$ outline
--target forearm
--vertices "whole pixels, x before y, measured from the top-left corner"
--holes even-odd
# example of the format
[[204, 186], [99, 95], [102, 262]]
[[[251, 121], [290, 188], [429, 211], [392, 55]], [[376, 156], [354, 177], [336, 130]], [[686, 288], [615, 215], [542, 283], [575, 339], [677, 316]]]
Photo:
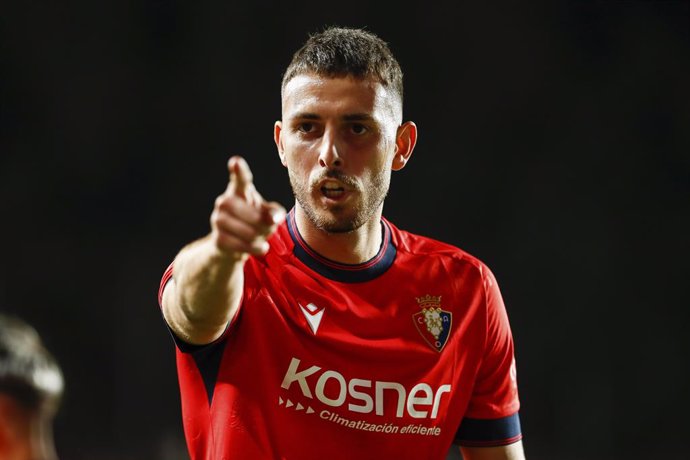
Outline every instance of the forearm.
[[164, 293], [163, 304], [164, 315], [168, 323], [176, 334], [189, 343], [200, 344], [209, 343], [219, 337], [238, 309], [242, 294], [244, 257], [240, 256], [233, 257], [226, 252], [220, 251], [210, 238], [206, 237], [191, 244], [182, 249], [176, 258], [173, 267], [173, 285]]

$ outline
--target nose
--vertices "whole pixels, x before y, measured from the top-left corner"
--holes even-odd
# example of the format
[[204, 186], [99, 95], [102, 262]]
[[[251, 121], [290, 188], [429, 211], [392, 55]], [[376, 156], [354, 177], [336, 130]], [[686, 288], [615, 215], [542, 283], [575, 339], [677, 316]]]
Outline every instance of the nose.
[[339, 153], [336, 136], [332, 130], [326, 130], [321, 139], [321, 144], [319, 154], [319, 163], [321, 167], [328, 169], [340, 169], [343, 165], [343, 160]]

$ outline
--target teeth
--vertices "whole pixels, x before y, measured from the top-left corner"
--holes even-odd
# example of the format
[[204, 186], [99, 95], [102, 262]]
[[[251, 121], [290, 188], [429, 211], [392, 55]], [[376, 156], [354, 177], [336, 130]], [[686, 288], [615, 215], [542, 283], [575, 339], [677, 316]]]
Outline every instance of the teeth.
[[330, 197], [334, 197], [342, 195], [344, 193], [344, 189], [340, 187], [338, 188], [332, 188], [324, 187], [323, 186], [322, 191], [326, 196]]

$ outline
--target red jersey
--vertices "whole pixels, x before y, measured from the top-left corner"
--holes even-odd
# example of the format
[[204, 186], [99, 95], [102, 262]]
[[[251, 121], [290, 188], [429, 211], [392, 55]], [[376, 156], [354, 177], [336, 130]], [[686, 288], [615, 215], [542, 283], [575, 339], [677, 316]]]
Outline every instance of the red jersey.
[[[250, 257], [244, 267], [245, 285], [240, 309], [221, 338], [208, 346], [192, 346], [175, 338], [184, 430], [192, 460], [250, 459], [444, 459], [452, 443], [471, 446], [495, 446], [513, 443], [522, 438], [518, 413], [519, 406], [512, 335], [503, 301], [493, 274], [480, 260], [453, 246], [400, 230], [382, 218], [383, 241], [379, 253], [365, 264], [347, 265], [323, 258], [308, 246], [297, 231], [293, 210], [270, 240], [271, 250], [263, 257]], [[172, 264], [163, 276], [159, 297], [172, 274]]]

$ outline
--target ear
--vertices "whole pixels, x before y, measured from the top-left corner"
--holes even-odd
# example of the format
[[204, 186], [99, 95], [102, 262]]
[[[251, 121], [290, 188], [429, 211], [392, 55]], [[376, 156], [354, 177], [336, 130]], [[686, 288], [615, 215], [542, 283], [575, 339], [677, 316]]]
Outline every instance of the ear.
[[417, 139], [417, 128], [414, 122], [409, 121], [404, 123], [397, 129], [396, 140], [396, 150], [392, 165], [392, 169], [397, 171], [403, 168], [409, 160], [415, 147]]
[[274, 123], [274, 141], [276, 145], [281, 162], [283, 166], [287, 166], [285, 157], [284, 148], [281, 135], [282, 133], [282, 122], [279, 120]]

